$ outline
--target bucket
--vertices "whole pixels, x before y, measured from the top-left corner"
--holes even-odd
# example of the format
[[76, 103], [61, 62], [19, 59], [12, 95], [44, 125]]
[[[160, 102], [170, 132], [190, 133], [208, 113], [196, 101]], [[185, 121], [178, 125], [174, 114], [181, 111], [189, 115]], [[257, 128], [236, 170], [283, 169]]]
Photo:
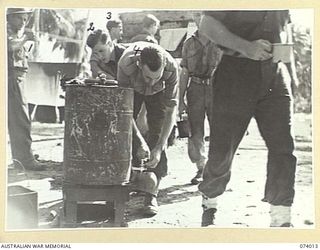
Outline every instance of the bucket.
[[21, 186], [16, 185], [8, 187], [7, 208], [7, 229], [30, 229], [38, 227], [38, 197], [37, 192], [31, 190]]
[[189, 138], [191, 135], [190, 125], [188, 120], [180, 120], [182, 121], [178, 121], [177, 124], [179, 136], [179, 138]]
[[70, 84], [66, 86], [64, 153], [64, 169], [65, 181], [71, 184], [94, 185], [120, 185], [128, 182], [130, 175], [132, 144], [133, 89], [99, 85], [87, 86]]

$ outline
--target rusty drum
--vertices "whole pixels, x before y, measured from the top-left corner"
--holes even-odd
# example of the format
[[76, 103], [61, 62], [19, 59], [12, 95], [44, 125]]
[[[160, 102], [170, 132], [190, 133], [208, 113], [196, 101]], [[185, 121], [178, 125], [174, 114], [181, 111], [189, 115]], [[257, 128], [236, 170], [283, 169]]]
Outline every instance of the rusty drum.
[[110, 86], [96, 85], [94, 86], [66, 85], [65, 122], [64, 149], [64, 167], [65, 181], [72, 184], [95, 185], [120, 185], [129, 181], [131, 159], [132, 143], [133, 89]]

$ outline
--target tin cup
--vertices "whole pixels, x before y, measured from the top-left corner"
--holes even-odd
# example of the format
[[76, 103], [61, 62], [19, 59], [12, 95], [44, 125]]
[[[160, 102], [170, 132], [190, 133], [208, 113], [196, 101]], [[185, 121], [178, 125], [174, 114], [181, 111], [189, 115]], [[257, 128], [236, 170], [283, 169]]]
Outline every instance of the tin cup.
[[275, 63], [281, 62], [286, 63], [290, 63], [291, 61], [291, 57], [293, 53], [293, 44], [285, 44], [279, 43], [275, 43], [272, 45], [273, 61]]

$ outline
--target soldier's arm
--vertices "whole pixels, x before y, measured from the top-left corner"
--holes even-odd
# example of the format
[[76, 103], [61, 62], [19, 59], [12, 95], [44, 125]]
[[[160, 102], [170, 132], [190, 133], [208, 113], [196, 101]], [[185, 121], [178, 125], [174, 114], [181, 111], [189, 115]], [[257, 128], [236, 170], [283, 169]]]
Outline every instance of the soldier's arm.
[[92, 77], [98, 77], [99, 74], [104, 72], [100, 69], [100, 68], [97, 61], [93, 60], [90, 60], [90, 68], [92, 73]]
[[186, 91], [188, 84], [189, 80], [188, 61], [188, 39], [184, 44], [182, 50], [182, 60], [180, 64], [182, 68], [180, 73], [179, 84], [179, 115], [181, 115], [186, 108], [185, 102], [184, 102]]
[[92, 74], [92, 77], [96, 78], [97, 77], [101, 78], [99, 79], [111, 80], [115, 80], [115, 77], [112, 75], [103, 70], [102, 70], [97, 61], [93, 60], [90, 61], [90, 66]]
[[184, 102], [187, 86], [188, 86], [189, 78], [189, 73], [187, 68], [183, 67], [180, 73], [179, 90], [179, 115], [185, 111], [186, 107], [185, 100]]
[[163, 124], [160, 135], [155, 147], [151, 150], [150, 159], [150, 161], [146, 163], [146, 167], [149, 168], [155, 168], [158, 164], [160, 161], [162, 151], [164, 150], [167, 144], [168, 139], [174, 124], [176, 115], [177, 105], [174, 106], [166, 107], [165, 112]]
[[130, 77], [126, 74], [124, 70], [120, 64], [121, 61], [119, 61], [117, 75], [117, 79], [119, 86], [124, 87], [130, 87]]
[[166, 145], [167, 141], [168, 138], [171, 132], [172, 128], [176, 121], [176, 113], [178, 104], [179, 96], [179, 87], [178, 82], [179, 78], [178, 73], [178, 66], [176, 62], [174, 61], [172, 65], [172, 71], [170, 75], [166, 81], [166, 87], [164, 95], [165, 95], [165, 111], [164, 124], [162, 129], [160, 135], [157, 145], [161, 148], [164, 149]]
[[157, 165], [159, 163], [162, 151], [164, 150], [167, 144], [168, 138], [175, 123], [176, 119], [176, 114], [178, 103], [178, 68], [175, 64], [175, 69], [172, 73], [170, 77], [166, 80], [165, 101], [165, 111], [163, 125], [161, 130], [160, 135], [155, 147], [151, 151], [150, 161], [146, 163], [146, 167], [151, 168], [155, 168]]
[[[133, 117], [132, 119], [133, 129], [133, 136], [136, 138], [139, 143], [139, 147], [137, 151], [137, 158], [141, 159], [148, 158], [149, 158], [150, 154], [150, 151], [148, 146], [136, 124], [136, 123]], [[131, 87], [130, 84], [130, 78], [126, 73], [123, 67], [126, 67], [125, 59], [123, 56], [119, 61], [118, 66], [117, 77], [118, 85], [121, 87]]]
[[138, 128], [134, 119], [132, 119], [133, 127], [133, 135], [137, 140], [139, 144], [137, 151], [136, 156], [139, 160], [148, 159], [150, 158], [150, 150], [139, 129]]
[[239, 52], [248, 58], [255, 60], [266, 60], [272, 58], [271, 47], [271, 42], [261, 39], [253, 41], [248, 41], [240, 37], [229, 31], [223, 23], [217, 19], [211, 16], [205, 15], [202, 19], [200, 25], [199, 32], [208, 37], [212, 41], [217, 44], [233, 50]]
[[[294, 96], [296, 92], [299, 85], [299, 80], [298, 80], [296, 68], [294, 55], [293, 50], [290, 56], [290, 63], [286, 63], [287, 68], [291, 78], [291, 87], [292, 93]], [[287, 36], [287, 43], [293, 43], [293, 40], [292, 27], [290, 23], [288, 23], [285, 28], [285, 29]]]

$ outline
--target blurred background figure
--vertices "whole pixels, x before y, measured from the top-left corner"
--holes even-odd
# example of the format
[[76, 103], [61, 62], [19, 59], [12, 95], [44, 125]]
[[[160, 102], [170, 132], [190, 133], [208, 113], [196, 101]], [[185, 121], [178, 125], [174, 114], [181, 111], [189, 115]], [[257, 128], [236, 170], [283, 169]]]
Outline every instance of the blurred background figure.
[[117, 68], [118, 62], [123, 53], [125, 49], [122, 45], [113, 42], [110, 35], [107, 31], [97, 30], [88, 36], [87, 40], [87, 44], [92, 50], [90, 61], [91, 72], [93, 77], [98, 77], [102, 79], [108, 79], [115, 80], [117, 76]]
[[[179, 116], [181, 117], [183, 113], [187, 111], [191, 131], [191, 135], [188, 139], [188, 152], [190, 160], [197, 165], [197, 172], [190, 182], [195, 185], [198, 184], [202, 181], [202, 173], [207, 159], [204, 142], [204, 132], [205, 118], [211, 119], [212, 83], [212, 77], [221, 57], [221, 50], [212, 42], [208, 38], [201, 34], [197, 30], [183, 44], [181, 65], [182, 69], [180, 73], [180, 89]], [[200, 14], [193, 14], [193, 18], [198, 28], [200, 21], [201, 15]], [[185, 95], [187, 98], [187, 104], [185, 104]]]
[[8, 58], [8, 125], [11, 149], [14, 166], [18, 168], [23, 168], [26, 170], [43, 170], [43, 166], [35, 159], [31, 149], [32, 138], [31, 137], [31, 122], [28, 110], [28, 105], [25, 94], [26, 84], [26, 77], [28, 70], [28, 54], [37, 39], [35, 35], [31, 32], [25, 32], [26, 25], [30, 19], [32, 11], [24, 8], [9, 8], [7, 11], [7, 36]]
[[115, 19], [113, 20], [109, 20], [106, 25], [107, 30], [108, 30], [111, 37], [111, 40], [115, 43], [119, 43], [117, 42], [121, 41], [123, 33], [123, 28], [122, 21], [119, 19]]
[[131, 42], [144, 41], [153, 43], [158, 44], [158, 42], [155, 36], [160, 26], [160, 22], [158, 18], [151, 14], [147, 14], [143, 19], [142, 21], [142, 25], [143, 29], [141, 33], [135, 36], [131, 39]]

